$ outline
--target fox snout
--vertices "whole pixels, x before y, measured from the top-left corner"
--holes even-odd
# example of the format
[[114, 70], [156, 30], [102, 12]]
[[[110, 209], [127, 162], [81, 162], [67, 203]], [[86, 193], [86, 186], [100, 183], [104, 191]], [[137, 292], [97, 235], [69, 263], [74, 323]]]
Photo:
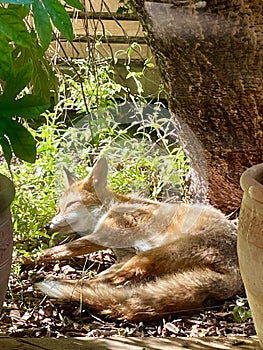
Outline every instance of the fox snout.
[[80, 234], [81, 236], [83, 231], [87, 233], [87, 228], [89, 225], [90, 220], [92, 223], [92, 219], [91, 215], [87, 215], [90, 213], [86, 213], [86, 209], [84, 208], [83, 210], [75, 211], [73, 211], [69, 213], [60, 213], [52, 218], [50, 222], [45, 226], [46, 231], [48, 234], [52, 234], [56, 232], [63, 234], [66, 234], [75, 232]]

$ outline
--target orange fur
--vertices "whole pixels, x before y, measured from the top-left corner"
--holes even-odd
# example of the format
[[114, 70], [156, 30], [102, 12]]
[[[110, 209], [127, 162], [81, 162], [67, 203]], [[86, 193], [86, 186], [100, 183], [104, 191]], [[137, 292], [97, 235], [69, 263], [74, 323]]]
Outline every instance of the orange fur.
[[243, 287], [238, 266], [236, 247], [236, 228], [223, 214], [210, 206], [160, 203], [133, 196], [125, 196], [114, 193], [106, 186], [107, 172], [107, 161], [101, 158], [96, 164], [88, 177], [79, 181], [72, 181], [68, 175], [69, 187], [61, 198], [58, 214], [51, 220], [49, 231], [70, 232], [75, 229], [85, 235], [73, 242], [46, 250], [39, 261], [46, 261], [79, 255], [108, 247], [112, 248], [121, 261], [93, 280], [69, 281], [44, 281], [37, 284], [38, 288], [52, 297], [76, 301], [82, 300], [90, 309], [107, 317], [132, 321], [140, 321], [160, 318], [166, 314], [203, 307], [217, 300], [221, 301], [237, 293]]

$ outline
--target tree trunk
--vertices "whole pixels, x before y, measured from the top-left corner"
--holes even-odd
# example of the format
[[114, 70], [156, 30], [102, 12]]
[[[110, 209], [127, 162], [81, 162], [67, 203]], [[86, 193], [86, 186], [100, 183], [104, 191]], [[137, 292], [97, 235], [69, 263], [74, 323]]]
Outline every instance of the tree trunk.
[[244, 169], [263, 160], [263, 2], [252, 0], [210, 0], [198, 2], [193, 0], [164, 2], [165, 0], [154, 1], [130, 0], [139, 16], [144, 28], [147, 32], [149, 44], [156, 58], [165, 87], [170, 110], [184, 120], [190, 127], [199, 140], [206, 156], [209, 180], [209, 189], [208, 196], [211, 203], [227, 213], [240, 207], [241, 197], [241, 190], [239, 184], [239, 179]]

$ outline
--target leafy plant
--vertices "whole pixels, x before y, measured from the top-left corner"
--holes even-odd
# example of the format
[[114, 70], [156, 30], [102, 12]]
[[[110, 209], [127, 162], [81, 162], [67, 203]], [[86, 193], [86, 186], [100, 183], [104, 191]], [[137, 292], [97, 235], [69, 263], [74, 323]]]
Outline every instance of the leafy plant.
[[238, 298], [236, 302], [236, 306], [234, 307], [232, 311], [234, 318], [236, 322], [245, 322], [247, 319], [252, 318], [251, 310], [249, 309], [247, 299], [245, 298]]
[[[110, 59], [100, 57], [96, 60], [84, 59], [72, 60], [72, 66], [67, 70], [69, 71], [59, 76], [60, 83], [60, 87], [59, 91], [60, 95], [60, 101], [57, 107], [59, 109], [64, 120], [75, 122], [76, 116], [82, 116], [93, 112], [94, 110], [106, 108], [111, 105], [117, 104], [116, 98], [124, 96], [124, 87], [114, 81], [113, 77], [113, 68], [110, 62]], [[75, 115], [72, 117], [71, 112], [73, 111]]]
[[32, 94], [26, 94], [19, 98], [17, 97], [29, 82], [32, 74], [33, 67], [32, 62], [29, 62], [16, 73], [11, 74], [6, 80], [4, 86], [2, 95], [0, 97], [0, 143], [2, 147], [5, 158], [8, 164], [10, 164], [12, 156], [12, 149], [17, 157], [28, 162], [34, 162], [36, 157], [36, 142], [32, 135], [28, 131], [18, 120], [13, 118], [14, 117], [32, 118], [38, 115], [48, 108], [47, 102], [40, 96]]
[[[135, 85], [135, 91], [132, 96], [128, 92], [130, 99], [135, 100], [135, 99], [145, 103], [147, 102], [147, 98], [144, 95], [144, 87], [142, 81], [142, 79], [145, 75], [147, 69], [155, 66], [151, 61], [153, 57], [149, 57], [144, 60], [142, 69], [136, 70], [132, 68], [132, 57], [134, 52], [140, 54], [141, 46], [136, 42], [132, 42], [129, 47], [125, 50], [119, 50], [115, 52], [114, 56], [114, 60], [115, 66], [118, 62], [120, 57], [125, 57], [126, 62], [124, 66], [126, 73], [126, 80], [132, 80]], [[159, 93], [162, 89], [162, 86], [160, 84], [159, 89]]]
[[[27, 256], [37, 251], [48, 247], [52, 239], [46, 233], [44, 229], [45, 224], [48, 222], [49, 218], [53, 216], [55, 211], [55, 200], [57, 196], [54, 176], [57, 150], [58, 144], [61, 138], [60, 131], [60, 124], [56, 122], [56, 117], [53, 113], [44, 114], [46, 122], [36, 130], [33, 129], [28, 126], [27, 128], [34, 138], [42, 140], [37, 144], [37, 158], [35, 163], [12, 163], [13, 179], [16, 185], [16, 196], [12, 204], [12, 211], [14, 223], [14, 228], [15, 250], [17, 254]], [[1, 170], [4, 171], [3, 164]]]
[[[57, 107], [58, 118], [71, 126], [63, 132], [63, 138], [60, 143], [58, 159], [60, 166], [67, 165], [72, 172], [78, 172], [85, 177], [87, 164], [91, 166], [94, 159], [99, 155], [107, 155], [112, 166], [112, 185], [116, 190], [125, 192], [134, 191], [143, 193], [154, 198], [163, 199], [169, 197], [181, 198], [185, 192], [185, 178], [189, 169], [189, 165], [184, 153], [178, 144], [178, 140], [171, 137], [171, 133], [174, 129], [171, 116], [167, 115], [166, 109], [159, 104], [148, 104], [142, 95], [143, 89], [141, 81], [147, 67], [152, 66], [150, 59], [146, 59], [141, 72], [132, 73], [130, 65], [132, 52], [137, 48], [136, 42], [126, 51], [127, 57], [127, 78], [133, 78], [138, 88], [136, 96], [129, 95], [131, 103], [127, 101], [127, 88], [115, 82], [113, 68], [110, 60], [99, 57], [93, 61], [85, 59], [73, 61], [74, 67], [71, 74], [62, 74], [60, 86], [60, 101]], [[118, 54], [123, 54], [124, 50], [116, 53], [115, 64], [118, 59]], [[162, 116], [165, 110], [166, 117]], [[95, 72], [93, 69], [95, 63]]]
[[[69, 16], [64, 7], [58, 0], [6, 0], [2, 0], [0, 10], [0, 47], [1, 51], [0, 64], [0, 83], [1, 87], [0, 104], [0, 142], [6, 162], [10, 165], [13, 151], [18, 158], [30, 162], [34, 162], [36, 158], [36, 142], [30, 133], [20, 122], [19, 117], [30, 119], [38, 116], [50, 106], [51, 89], [56, 89], [56, 80], [50, 65], [47, 61], [45, 53], [52, 39], [52, 23], [68, 41], [73, 39], [73, 30]], [[82, 4], [77, 0], [67, 0], [66, 3], [82, 10]]]
[[[135, 191], [151, 197], [163, 200], [168, 198], [181, 199], [185, 192], [185, 178], [189, 168], [188, 162], [176, 139], [172, 135], [173, 125], [172, 120], [162, 117], [163, 109], [160, 105], [149, 105], [126, 103], [95, 111], [88, 117], [80, 119], [74, 126], [67, 129], [63, 134], [58, 153], [60, 166], [65, 165], [73, 172], [79, 171], [84, 175], [81, 170], [83, 164], [92, 165], [92, 160], [102, 155], [107, 157], [111, 165], [111, 185], [116, 191], [127, 192]], [[141, 110], [145, 110], [144, 116], [140, 116]], [[131, 109], [130, 115], [126, 110]]]

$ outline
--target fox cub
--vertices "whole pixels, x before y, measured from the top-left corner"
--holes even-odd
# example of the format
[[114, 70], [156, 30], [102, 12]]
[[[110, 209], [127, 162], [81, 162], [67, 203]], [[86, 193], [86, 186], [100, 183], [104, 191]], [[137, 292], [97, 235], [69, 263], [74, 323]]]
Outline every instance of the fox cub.
[[43, 262], [51, 260], [66, 258], [89, 253], [106, 248], [113, 248], [120, 261], [93, 280], [45, 280], [36, 284], [37, 288], [51, 297], [82, 302], [95, 312], [110, 318], [136, 322], [161, 318], [168, 314], [176, 313], [208, 306], [217, 301], [222, 301], [236, 294], [243, 287], [239, 271], [236, 248], [236, 227], [220, 212], [210, 206], [195, 204], [179, 204], [161, 203], [130, 195], [123, 195], [113, 192], [107, 185], [108, 168], [106, 159], [102, 158], [94, 166], [90, 175], [82, 180], [78, 180], [67, 172], [68, 186], [60, 201], [58, 212], [48, 225], [48, 231], [64, 233], [77, 232], [83, 236], [72, 242], [48, 249], [43, 254], [39, 260]]

